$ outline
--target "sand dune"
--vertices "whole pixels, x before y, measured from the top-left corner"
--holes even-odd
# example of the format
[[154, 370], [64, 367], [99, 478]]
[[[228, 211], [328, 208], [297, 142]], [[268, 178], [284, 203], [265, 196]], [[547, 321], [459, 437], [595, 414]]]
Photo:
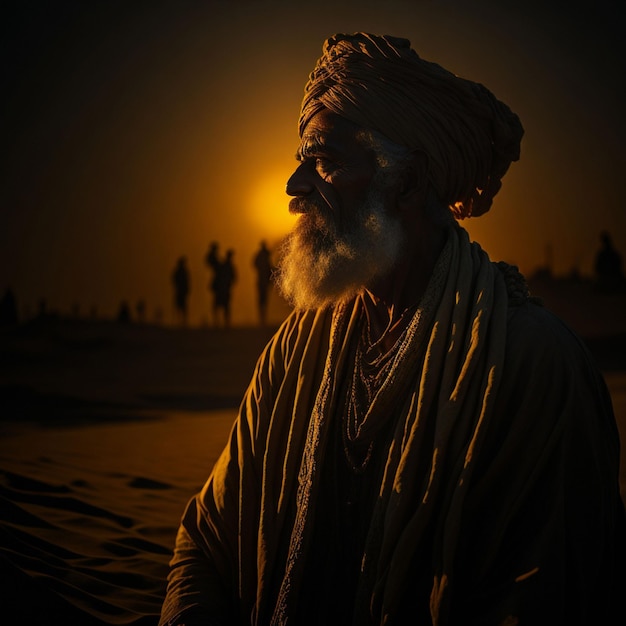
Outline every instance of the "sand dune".
[[[43, 320], [2, 335], [0, 450], [0, 550], [3, 579], [16, 583], [12, 593], [3, 594], [2, 614], [13, 613], [19, 624], [154, 624], [157, 620], [177, 524], [187, 500], [201, 487], [224, 444], [256, 360], [274, 329], [188, 330], [98, 322]], [[38, 602], [23, 602], [35, 588]]]
[[[178, 522], [186, 501], [201, 487], [224, 444], [257, 357], [274, 329], [193, 330], [121, 325], [110, 322], [46, 320], [0, 333], [0, 567], [5, 585], [1, 610], [8, 623], [47, 625], [156, 624], [164, 591], [167, 567]], [[625, 337], [596, 334], [589, 341], [605, 368], [623, 438], [626, 434], [626, 370], [621, 349]], [[626, 494], [626, 471], [622, 465], [622, 493]]]
[[168, 561], [173, 544], [177, 522], [189, 497], [202, 485], [224, 442], [235, 415], [233, 410], [212, 412], [178, 413], [113, 423], [45, 429], [28, 427], [14, 430], [12, 435], [5, 437], [0, 452], [0, 484], [2, 553], [11, 564], [37, 579], [42, 586], [57, 593], [83, 613], [108, 624], [155, 623], [162, 600]]

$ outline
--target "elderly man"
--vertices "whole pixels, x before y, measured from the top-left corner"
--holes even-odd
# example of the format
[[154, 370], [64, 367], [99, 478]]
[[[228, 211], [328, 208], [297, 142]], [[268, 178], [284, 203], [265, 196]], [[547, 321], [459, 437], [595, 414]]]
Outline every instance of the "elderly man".
[[189, 504], [179, 529], [161, 624], [347, 625], [390, 624], [444, 625], [603, 624], [623, 574], [624, 512], [618, 488], [619, 442], [606, 385], [580, 342], [561, 322], [530, 298], [522, 276], [512, 267], [494, 263], [454, 220], [487, 212], [511, 162], [517, 159], [523, 130], [517, 116], [486, 89], [420, 58], [405, 39], [360, 34], [330, 37], [306, 87], [300, 121], [299, 165], [286, 186], [298, 221], [285, 246], [280, 273], [280, 286], [296, 307], [261, 355], [228, 443], [202, 491]]

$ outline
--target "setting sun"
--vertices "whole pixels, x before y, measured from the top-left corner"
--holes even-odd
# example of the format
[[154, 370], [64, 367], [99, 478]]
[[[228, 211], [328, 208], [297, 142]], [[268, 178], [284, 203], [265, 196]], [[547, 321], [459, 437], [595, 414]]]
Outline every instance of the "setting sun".
[[284, 236], [292, 227], [296, 218], [288, 212], [288, 197], [285, 191], [286, 182], [292, 172], [287, 168], [273, 170], [260, 178], [251, 188], [246, 209], [248, 217], [258, 230], [265, 233], [268, 238], [278, 238]]

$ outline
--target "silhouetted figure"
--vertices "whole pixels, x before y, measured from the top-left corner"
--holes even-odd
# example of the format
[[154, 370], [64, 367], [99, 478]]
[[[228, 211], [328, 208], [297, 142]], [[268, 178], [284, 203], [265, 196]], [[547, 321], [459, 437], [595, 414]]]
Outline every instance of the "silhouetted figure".
[[206, 265], [211, 272], [211, 277], [208, 284], [209, 289], [212, 295], [212, 311], [213, 325], [217, 327], [218, 321], [217, 285], [217, 274], [221, 262], [219, 256], [219, 244], [216, 242], [212, 242], [209, 247], [204, 259]]
[[614, 247], [610, 236], [607, 231], [603, 231], [600, 235], [602, 246], [596, 256], [594, 268], [597, 282], [597, 288], [601, 291], [611, 293], [626, 290], [626, 279], [623, 273], [622, 266], [622, 259], [620, 254]]
[[260, 323], [263, 327], [266, 323], [269, 290], [271, 282], [272, 268], [270, 253], [265, 241], [261, 241], [259, 249], [255, 255], [253, 260], [253, 264], [257, 274], [257, 299], [259, 318]]
[[119, 307], [117, 317], [117, 321], [121, 323], [128, 323], [131, 321], [131, 317], [130, 306], [126, 300], [122, 300]]
[[225, 327], [229, 327], [231, 320], [231, 296], [232, 288], [237, 279], [236, 270], [233, 262], [234, 250], [228, 249], [225, 259], [218, 264], [213, 284], [215, 297], [215, 314], [216, 320], [220, 310], [223, 312], [223, 323]]
[[172, 275], [172, 281], [174, 288], [174, 301], [175, 313], [183, 325], [187, 326], [188, 308], [188, 299], [190, 291], [190, 278], [189, 271], [187, 267], [187, 261], [185, 256], [181, 256], [178, 260]]
[[4, 327], [7, 326], [11, 326], [17, 324], [19, 319], [18, 314], [17, 300], [13, 290], [9, 287], [7, 287], [0, 301], [0, 326]]
[[219, 264], [219, 244], [216, 242], [212, 242], [205, 256], [205, 262], [207, 266], [215, 272]]

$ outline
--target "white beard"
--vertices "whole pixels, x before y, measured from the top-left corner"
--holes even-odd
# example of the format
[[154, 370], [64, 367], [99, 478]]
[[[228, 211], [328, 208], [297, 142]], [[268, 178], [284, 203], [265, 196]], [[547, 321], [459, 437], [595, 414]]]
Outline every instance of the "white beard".
[[282, 256], [278, 266], [277, 284], [284, 297], [298, 310], [321, 308], [349, 300], [387, 273], [399, 258], [404, 242], [404, 236], [400, 222], [385, 211], [382, 199], [382, 184], [375, 178], [366, 199], [357, 214], [351, 217], [343, 233], [339, 233], [335, 221], [324, 216], [329, 213], [313, 206], [309, 211], [300, 216], [296, 225], [282, 246]]

